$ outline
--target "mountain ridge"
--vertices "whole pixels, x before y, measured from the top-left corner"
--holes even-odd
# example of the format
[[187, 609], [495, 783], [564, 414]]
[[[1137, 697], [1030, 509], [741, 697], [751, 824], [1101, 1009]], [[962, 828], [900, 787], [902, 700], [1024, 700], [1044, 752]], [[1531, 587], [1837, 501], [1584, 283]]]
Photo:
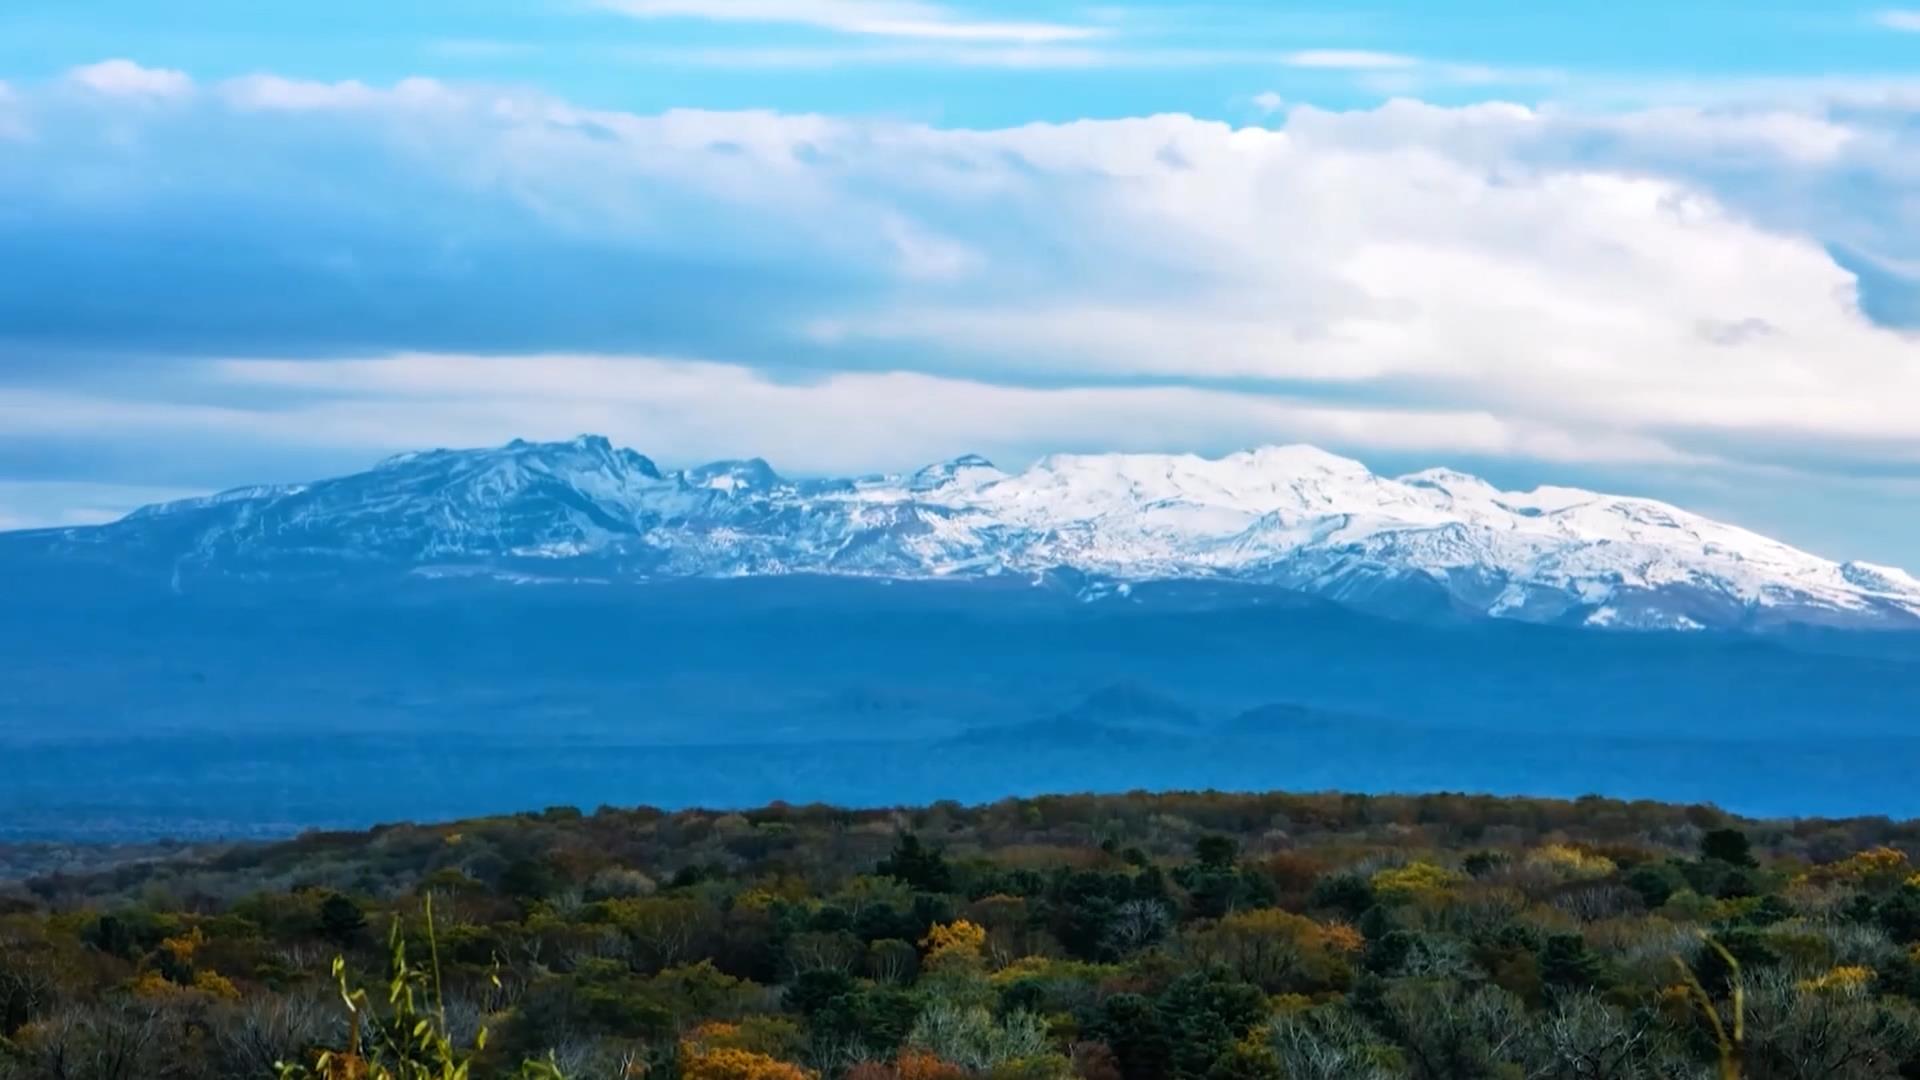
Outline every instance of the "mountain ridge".
[[216, 577], [256, 581], [383, 570], [426, 575], [486, 574], [509, 580], [627, 581], [798, 573], [912, 579], [1076, 575], [1090, 596], [1123, 596], [1139, 581], [1189, 579], [1276, 585], [1389, 615], [1441, 605], [1468, 615], [1619, 629], [1757, 629], [1786, 624], [1920, 628], [1920, 581], [1897, 568], [1830, 560], [1657, 500], [1548, 485], [1506, 492], [1476, 476], [1440, 467], [1384, 478], [1354, 460], [1306, 445], [1267, 446], [1211, 458], [1188, 454], [1052, 454], [1012, 474], [971, 453], [907, 473], [791, 480], [757, 457], [670, 470], [599, 435], [565, 441], [398, 454], [361, 473], [299, 484], [257, 486], [140, 508], [115, 523], [13, 534], [1, 551], [57, 561], [104, 563], [164, 574], [176, 589]]

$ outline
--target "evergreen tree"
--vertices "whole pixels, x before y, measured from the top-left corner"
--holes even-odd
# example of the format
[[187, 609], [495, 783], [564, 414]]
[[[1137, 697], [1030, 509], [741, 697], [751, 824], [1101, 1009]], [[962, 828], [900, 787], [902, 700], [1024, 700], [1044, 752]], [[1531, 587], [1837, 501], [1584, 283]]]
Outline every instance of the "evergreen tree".
[[1753, 867], [1757, 865], [1751, 853], [1751, 842], [1744, 833], [1736, 829], [1724, 828], [1707, 832], [1701, 839], [1701, 853], [1704, 858], [1717, 860], [1737, 867]]
[[322, 902], [317, 912], [317, 931], [322, 937], [342, 947], [352, 943], [366, 926], [366, 917], [360, 907], [350, 898], [338, 893], [332, 893]]
[[915, 833], [902, 834], [889, 856], [878, 864], [876, 871], [879, 875], [893, 878], [906, 884], [919, 892], [932, 893], [950, 892], [953, 886], [951, 868], [939, 851], [926, 846]]

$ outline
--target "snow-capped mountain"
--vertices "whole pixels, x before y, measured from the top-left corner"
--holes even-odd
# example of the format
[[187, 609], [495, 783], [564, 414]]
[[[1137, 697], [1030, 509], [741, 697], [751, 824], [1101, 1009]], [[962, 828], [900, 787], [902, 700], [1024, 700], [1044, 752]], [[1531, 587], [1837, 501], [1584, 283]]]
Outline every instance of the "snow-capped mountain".
[[300, 485], [257, 487], [144, 508], [113, 524], [15, 535], [9, 549], [165, 573], [178, 589], [209, 577], [260, 579], [385, 569], [432, 575], [481, 574], [528, 581], [625, 581], [795, 573], [913, 578], [1069, 573], [1124, 593], [1130, 583], [1164, 579], [1210, 579], [1281, 586], [1376, 610], [1447, 609], [1498, 617], [1622, 628], [1747, 628], [1790, 623], [1920, 628], [1920, 581], [1894, 568], [1831, 561], [1657, 501], [1555, 487], [1508, 493], [1468, 475], [1439, 468], [1389, 479], [1354, 461], [1305, 446], [1268, 447], [1217, 458], [1152, 454], [1055, 455], [1010, 474], [973, 455], [902, 474], [838, 480], [790, 480], [756, 458], [666, 472], [640, 454], [585, 435], [570, 442], [403, 454], [360, 474]]

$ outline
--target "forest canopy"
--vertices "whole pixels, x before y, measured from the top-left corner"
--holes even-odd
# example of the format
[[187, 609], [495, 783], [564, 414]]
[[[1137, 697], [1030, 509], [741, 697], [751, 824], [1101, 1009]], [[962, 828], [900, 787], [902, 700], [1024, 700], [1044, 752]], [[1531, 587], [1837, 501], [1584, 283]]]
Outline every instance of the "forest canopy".
[[112, 866], [98, 856], [0, 888], [0, 1078], [411, 1076], [683, 1077], [692, 1080], [1247, 1080], [1920, 1076], [1920, 826], [1879, 820], [1750, 822], [1709, 807], [1585, 800], [1190, 793], [1054, 797], [870, 812], [779, 804], [745, 812], [563, 809], [439, 825], [396, 825], [269, 844], [143, 852]]

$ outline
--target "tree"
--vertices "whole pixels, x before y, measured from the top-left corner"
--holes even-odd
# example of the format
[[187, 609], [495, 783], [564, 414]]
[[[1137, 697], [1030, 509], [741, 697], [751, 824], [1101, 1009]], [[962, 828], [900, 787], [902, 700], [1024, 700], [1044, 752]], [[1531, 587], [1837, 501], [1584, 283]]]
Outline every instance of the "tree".
[[52, 1008], [55, 997], [54, 983], [48, 970], [42, 965], [29, 963], [23, 957], [0, 954], [0, 1040], [6, 1039], [23, 1026], [42, 1017]]
[[1101, 1005], [1101, 1012], [1093, 1033], [1116, 1055], [1123, 1080], [1164, 1080], [1172, 1074], [1173, 1043], [1152, 1000], [1138, 994], [1124, 993], [1111, 996]]
[[683, 1047], [679, 1074], [685, 1080], [818, 1080], [819, 1074], [796, 1065], [778, 1060], [768, 1055], [742, 1049], [726, 1047], [706, 1049], [689, 1044]]
[[1901, 1069], [1920, 1049], [1920, 1017], [1910, 1005], [1876, 1000], [1854, 988], [1809, 993], [1798, 989], [1784, 972], [1766, 972], [1753, 979], [1747, 997], [1747, 1074], [1754, 1080], [1888, 1080], [1912, 1074]]
[[1638, 894], [1648, 909], [1660, 908], [1676, 893], [1688, 887], [1687, 879], [1677, 868], [1665, 863], [1649, 863], [1633, 868], [1624, 879], [1624, 884]]
[[848, 992], [828, 999], [809, 1016], [809, 1025], [817, 1045], [855, 1046], [869, 1053], [889, 1054], [902, 1044], [921, 1013], [921, 996], [898, 987], [861, 985]]
[[1327, 989], [1344, 982], [1349, 971], [1332, 935], [1321, 925], [1308, 918], [1275, 908], [1264, 908], [1234, 913], [1217, 921], [1199, 926], [1182, 937], [1186, 953], [1203, 965], [1220, 965], [1268, 993], [1307, 992]]
[[1174, 980], [1156, 1002], [1160, 1028], [1172, 1042], [1172, 1076], [1184, 1080], [1200, 1080], [1240, 1040], [1267, 1016], [1267, 999], [1256, 986], [1238, 980], [1224, 970], [1212, 969], [1187, 973]]
[[1562, 997], [1551, 1014], [1533, 1026], [1532, 1037], [1520, 1050], [1529, 1077], [1545, 1080], [1648, 1080], [1689, 1075], [1695, 1071], [1674, 1041], [1654, 1027], [1654, 1015], [1645, 1009], [1631, 1015], [1591, 994], [1579, 993]]
[[1195, 913], [1203, 917], [1217, 918], [1240, 908], [1272, 902], [1272, 882], [1262, 875], [1245, 873], [1237, 864], [1238, 847], [1228, 836], [1210, 835], [1201, 838], [1195, 845], [1195, 862], [1177, 869], [1173, 878], [1189, 892], [1190, 905]]
[[784, 949], [788, 970], [797, 973], [826, 968], [853, 971], [867, 955], [867, 946], [851, 933], [808, 931], [794, 934], [787, 939]]
[[350, 898], [340, 893], [331, 893], [319, 906], [316, 918], [316, 928], [321, 937], [341, 947], [346, 947], [356, 940], [367, 925], [366, 917], [360, 906]]
[[524, 900], [536, 900], [546, 897], [555, 891], [558, 880], [553, 868], [544, 862], [536, 859], [522, 858], [510, 863], [501, 873], [499, 884], [501, 891], [510, 896]]
[[918, 952], [911, 943], [897, 939], [878, 939], [868, 945], [866, 956], [866, 971], [869, 977], [879, 982], [896, 984], [910, 982], [920, 962]]
[[1539, 972], [1541, 980], [1548, 988], [1558, 991], [1588, 990], [1599, 986], [1605, 981], [1605, 968], [1601, 958], [1590, 951], [1584, 939], [1579, 934], [1566, 933], [1550, 935], [1541, 950]]
[[1226, 870], [1234, 867], [1238, 854], [1237, 844], [1228, 836], [1211, 834], [1202, 837], [1195, 843], [1195, 856], [1198, 864], [1202, 867], [1214, 870]]
[[1920, 884], [1910, 883], [1903, 885], [1879, 903], [1874, 913], [1878, 922], [1894, 940], [1903, 943], [1920, 942]]
[[240, 1007], [233, 1021], [214, 1028], [215, 1059], [225, 1070], [218, 1075], [265, 1078], [273, 1075], [277, 1063], [294, 1060], [322, 1041], [333, 1027], [326, 1000], [316, 994], [284, 997], [261, 997], [250, 1000]]
[[1716, 860], [1737, 867], [1756, 867], [1757, 863], [1751, 853], [1751, 843], [1745, 833], [1733, 828], [1722, 828], [1709, 831], [1702, 836], [1700, 845], [1701, 853], [1704, 858]]
[[856, 981], [844, 970], [823, 968], [803, 972], [785, 989], [784, 1002], [787, 1008], [810, 1018], [827, 1007], [836, 999], [856, 991]]
[[629, 960], [638, 968], [645, 970], [661, 969], [678, 964], [712, 947], [719, 928], [719, 915], [713, 908], [697, 899], [679, 896], [650, 896], [605, 901], [598, 909], [601, 918], [620, 930], [629, 941]]
[[157, 1007], [143, 1002], [115, 1005], [78, 1006], [62, 1010], [22, 1034], [22, 1038], [12, 1048], [0, 1041], [0, 1071], [17, 1064], [18, 1072], [0, 1074], [37, 1078], [125, 1078], [163, 1076], [174, 1057], [167, 1016]]
[[1135, 899], [1122, 902], [1114, 911], [1107, 924], [1102, 940], [1103, 952], [1123, 958], [1152, 945], [1164, 938], [1172, 922], [1167, 906], [1159, 900]]
[[1427, 862], [1415, 862], [1402, 866], [1383, 869], [1374, 874], [1370, 881], [1373, 893], [1384, 903], [1407, 903], [1441, 897], [1461, 881], [1461, 875], [1449, 869]]
[[1404, 1050], [1411, 1080], [1480, 1080], [1499, 1075], [1499, 1066], [1514, 1056], [1516, 1042], [1529, 1031], [1523, 1006], [1514, 996], [1495, 987], [1469, 988], [1456, 981], [1443, 979], [1397, 980], [1381, 997], [1383, 1027]]
[[952, 890], [952, 871], [940, 852], [923, 844], [917, 834], [909, 832], [901, 835], [889, 856], [876, 866], [876, 874], [898, 880], [918, 891], [936, 893], [944, 893]]
[[1214, 1064], [1207, 1074], [1206, 1080], [1288, 1080], [1274, 1051], [1263, 1043], [1253, 1040], [1243, 1040], [1232, 1047]]
[[1350, 1009], [1342, 1007], [1324, 1007], [1277, 1019], [1268, 1031], [1268, 1039], [1280, 1064], [1282, 1074], [1289, 1080], [1391, 1080], [1395, 1076], [1384, 1065], [1374, 1044], [1375, 1036]]
[[921, 943], [926, 950], [925, 966], [928, 971], [977, 969], [982, 965], [987, 935], [983, 928], [965, 919], [933, 926]]
[[1137, 874], [1061, 869], [1047, 882], [1044, 902], [1036, 908], [1036, 914], [1045, 919], [1048, 931], [1076, 958], [1091, 960], [1118, 959], [1143, 939], [1142, 935], [1157, 936], [1158, 930], [1148, 921], [1156, 918], [1145, 909], [1129, 905], [1142, 901], [1168, 907], [1164, 880], [1150, 870]]
[[177, 926], [177, 920], [163, 918], [142, 909], [130, 909], [119, 912], [100, 915], [83, 929], [80, 936], [82, 941], [106, 953], [128, 959], [135, 959], [139, 954], [156, 946]]
[[1351, 919], [1358, 918], [1377, 903], [1374, 891], [1367, 879], [1354, 874], [1344, 873], [1321, 878], [1314, 884], [1309, 897], [1309, 906], [1317, 910], [1334, 912]]
[[989, 1009], [937, 999], [927, 1005], [906, 1037], [907, 1045], [949, 1062], [977, 1071], [991, 1070], [1010, 1062], [1044, 1056], [1051, 1049], [1043, 1022], [1028, 1012], [1016, 1012], [996, 1021]]

